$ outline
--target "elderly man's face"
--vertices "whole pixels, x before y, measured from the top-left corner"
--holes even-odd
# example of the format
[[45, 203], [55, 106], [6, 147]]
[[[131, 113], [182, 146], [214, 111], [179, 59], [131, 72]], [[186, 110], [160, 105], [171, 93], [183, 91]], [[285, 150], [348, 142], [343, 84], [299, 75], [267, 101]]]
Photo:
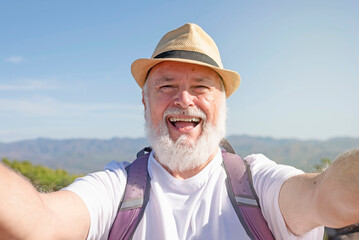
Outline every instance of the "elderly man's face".
[[[210, 68], [193, 64], [174, 62], [163, 62], [153, 67], [147, 79], [147, 96], [143, 101], [146, 107], [145, 100], [150, 110], [153, 127], [157, 129], [163, 119], [165, 110], [174, 107], [186, 109], [202, 110], [206, 116], [206, 123], [216, 127], [218, 117], [217, 115], [222, 96], [221, 86], [221, 80], [218, 74]], [[165, 123], [168, 129], [171, 138], [174, 142], [182, 135], [187, 135], [190, 142], [196, 141], [203, 131], [204, 118], [190, 115], [171, 114], [165, 118]]]

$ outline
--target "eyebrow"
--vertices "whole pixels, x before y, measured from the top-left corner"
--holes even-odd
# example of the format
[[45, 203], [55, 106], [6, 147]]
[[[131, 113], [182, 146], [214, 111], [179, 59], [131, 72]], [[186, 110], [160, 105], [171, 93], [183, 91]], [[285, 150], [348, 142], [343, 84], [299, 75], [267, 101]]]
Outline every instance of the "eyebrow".
[[156, 79], [155, 78], [155, 83], [156, 85], [165, 83], [169, 83], [174, 81], [174, 78], [166, 77], [161, 77]]
[[[155, 79], [154, 80], [155, 84], [158, 85], [163, 84], [170, 83], [175, 81], [175, 78], [164, 76], [162, 76]], [[209, 78], [203, 77], [196, 77], [198, 78], [193, 78], [193, 81], [198, 84], [212, 84], [213, 82], [213, 80]]]

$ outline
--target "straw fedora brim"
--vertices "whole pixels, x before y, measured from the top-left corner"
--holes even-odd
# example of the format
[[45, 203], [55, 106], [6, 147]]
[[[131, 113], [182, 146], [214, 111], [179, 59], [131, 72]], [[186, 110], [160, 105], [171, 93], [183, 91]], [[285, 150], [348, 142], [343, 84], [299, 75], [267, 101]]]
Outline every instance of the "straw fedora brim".
[[143, 59], [138, 59], [133, 62], [131, 66], [131, 72], [138, 85], [143, 89], [149, 70], [156, 65], [162, 62], [167, 61], [179, 62], [188, 63], [205, 66], [210, 68], [216, 72], [221, 76], [225, 90], [226, 95], [227, 99], [239, 86], [241, 80], [240, 76], [237, 72], [220, 68], [209, 64], [194, 60], [189, 59], [175, 58], [159, 58], [155, 59], [141, 58]]

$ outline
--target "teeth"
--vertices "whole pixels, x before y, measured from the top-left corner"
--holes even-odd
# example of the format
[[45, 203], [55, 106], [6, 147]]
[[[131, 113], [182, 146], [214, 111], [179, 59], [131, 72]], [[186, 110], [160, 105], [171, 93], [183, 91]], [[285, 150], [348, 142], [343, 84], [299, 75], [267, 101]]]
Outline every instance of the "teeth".
[[187, 122], [198, 122], [201, 120], [198, 118], [194, 118], [196, 117], [190, 118], [184, 118], [172, 117], [168, 119], [172, 122], [182, 121]]

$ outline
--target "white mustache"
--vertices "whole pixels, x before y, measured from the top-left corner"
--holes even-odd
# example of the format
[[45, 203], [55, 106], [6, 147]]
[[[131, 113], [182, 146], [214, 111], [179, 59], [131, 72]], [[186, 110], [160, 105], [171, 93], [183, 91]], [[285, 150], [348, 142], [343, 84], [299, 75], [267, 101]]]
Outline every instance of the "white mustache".
[[165, 120], [169, 115], [185, 115], [187, 116], [201, 118], [204, 122], [206, 119], [206, 115], [202, 110], [198, 109], [184, 109], [180, 107], [171, 107], [167, 109], [166, 109], [163, 115], [163, 119]]

